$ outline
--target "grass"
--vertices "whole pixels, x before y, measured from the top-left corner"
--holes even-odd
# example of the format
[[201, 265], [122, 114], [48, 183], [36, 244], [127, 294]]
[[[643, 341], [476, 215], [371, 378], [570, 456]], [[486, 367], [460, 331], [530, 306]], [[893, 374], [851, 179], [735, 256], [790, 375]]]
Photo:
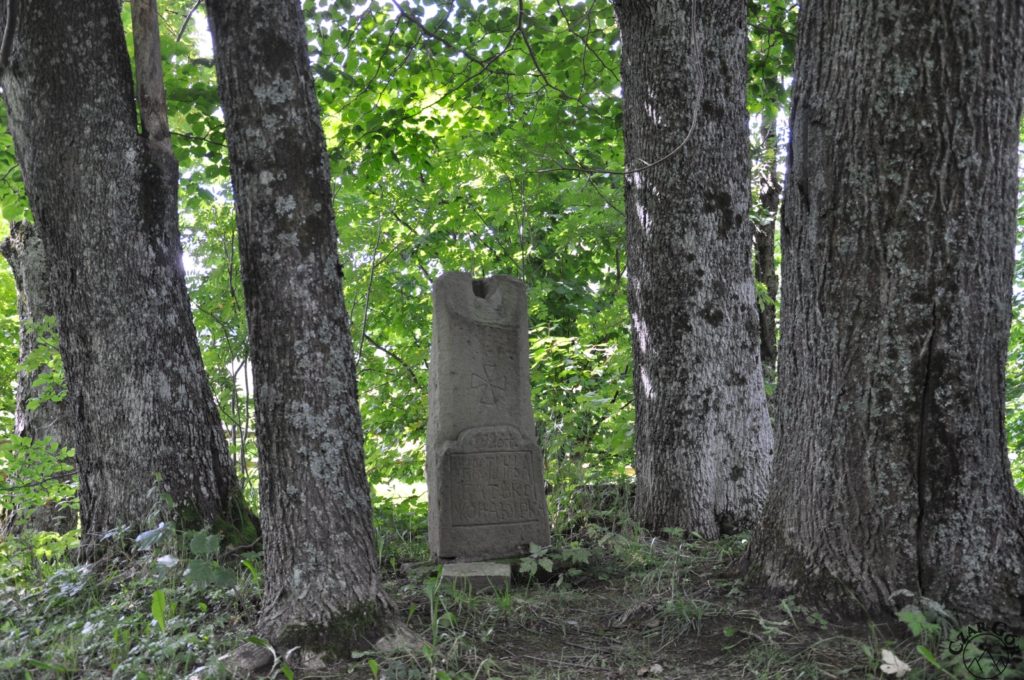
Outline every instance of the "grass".
[[[238, 560], [232, 570], [219, 566], [202, 544], [203, 534], [179, 534], [169, 531], [146, 550], [112, 553], [96, 564], [73, 566], [65, 559], [37, 560], [33, 566], [19, 573], [7, 573], [0, 590], [0, 678], [68, 677], [139, 678], [180, 677], [205, 661], [241, 643], [258, 610], [259, 591], [252, 571]], [[22, 549], [29, 549], [32, 535], [22, 535]], [[215, 537], [205, 543], [216, 545]]]
[[[747, 542], [743, 535], [715, 541], [691, 540], [676, 533], [655, 538], [631, 525], [623, 515], [602, 510], [595, 523], [576, 515], [551, 546], [515, 563], [517, 575], [508, 591], [472, 595], [438, 585], [436, 568], [422, 564], [425, 557], [423, 511], [407, 505], [378, 511], [380, 561], [387, 588], [406, 627], [400, 646], [364, 653], [336, 667], [299, 668], [297, 655], [279, 649], [273, 677], [471, 680], [486, 678], [580, 679], [585, 678], [881, 678], [884, 649], [911, 667], [903, 678], [972, 677], [948, 643], [956, 637], [922, 610], [905, 613], [905, 623], [843, 622], [788, 598], [770, 597], [747, 588], [735, 565]], [[137, 678], [226, 677], [216, 658], [250, 639], [259, 603], [259, 555], [225, 555], [213, 536], [164, 530], [96, 565], [76, 566], [48, 539], [50, 548], [39, 552], [39, 536], [23, 535], [0, 545], [0, 632], [0, 678]], [[1024, 673], [1007, 668], [998, 678], [1024, 677]]]

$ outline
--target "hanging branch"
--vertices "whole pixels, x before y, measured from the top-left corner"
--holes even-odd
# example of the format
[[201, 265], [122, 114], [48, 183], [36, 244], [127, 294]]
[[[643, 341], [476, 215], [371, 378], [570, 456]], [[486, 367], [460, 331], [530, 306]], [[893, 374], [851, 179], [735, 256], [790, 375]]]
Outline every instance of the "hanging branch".
[[379, 219], [375, 244], [371, 259], [371, 263], [368, 283], [364, 303], [361, 325], [360, 341], [356, 358], [356, 366], [357, 374], [363, 357], [363, 341], [366, 337], [366, 326], [371, 297], [376, 269], [379, 261], [378, 256], [382, 237], [383, 221]]
[[538, 76], [547, 87], [562, 95], [565, 99], [576, 101], [582, 104], [581, 96], [574, 97], [563, 89], [556, 86], [550, 81], [547, 74], [540, 64], [536, 54], [530, 42], [525, 26], [525, 12], [523, 0], [519, 0], [518, 5], [517, 31], [522, 39], [532, 63], [537, 71]]
[[419, 384], [419, 380], [415, 369], [393, 351], [377, 341], [368, 334], [364, 332], [362, 337], [373, 346], [385, 354], [401, 366], [410, 376], [415, 384]]
[[188, 12], [176, 36], [176, 42], [180, 42], [185, 32], [192, 17], [202, 2], [202, 0], [196, 0], [196, 1]]
[[[450, 50], [461, 54], [471, 61], [479, 66], [483, 66], [483, 61], [473, 55], [464, 47], [454, 44], [442, 35], [428, 29], [424, 23], [411, 13], [397, 0], [392, 0], [393, 5], [402, 17], [417, 27], [422, 34], [441, 43]], [[442, 18], [442, 22], [446, 20], [451, 13], [450, 9]]]

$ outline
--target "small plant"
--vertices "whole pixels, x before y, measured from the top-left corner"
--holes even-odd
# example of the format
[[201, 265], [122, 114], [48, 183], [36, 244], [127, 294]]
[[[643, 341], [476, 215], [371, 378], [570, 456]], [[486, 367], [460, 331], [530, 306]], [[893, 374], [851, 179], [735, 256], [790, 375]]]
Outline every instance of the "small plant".
[[798, 615], [805, 623], [817, 627], [825, 631], [828, 627], [828, 623], [820, 612], [796, 603], [794, 597], [790, 596], [785, 598], [780, 602], [779, 607], [782, 611], [786, 613], [790, 620], [795, 626], [799, 625], [797, 619]]
[[551, 547], [544, 547], [531, 543], [529, 547], [530, 551], [529, 555], [520, 559], [519, 567], [519, 571], [525, 574], [532, 579], [538, 574], [538, 570], [542, 570], [550, 574], [554, 569], [554, 563], [549, 554]]
[[519, 572], [526, 575], [531, 581], [541, 573], [552, 575], [558, 573], [557, 585], [562, 585], [565, 577], [574, 578], [583, 574], [582, 567], [589, 565], [590, 551], [576, 542], [560, 547], [529, 544], [530, 554], [519, 559]]
[[512, 608], [512, 596], [510, 586], [505, 586], [507, 587], [496, 593], [495, 601], [499, 609], [504, 612], [510, 612]]

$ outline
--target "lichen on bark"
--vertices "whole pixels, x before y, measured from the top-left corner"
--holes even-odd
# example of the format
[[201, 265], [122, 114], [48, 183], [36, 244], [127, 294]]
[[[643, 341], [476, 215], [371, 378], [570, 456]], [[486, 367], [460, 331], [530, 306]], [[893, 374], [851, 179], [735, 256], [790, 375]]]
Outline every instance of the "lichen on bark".
[[224, 110], [234, 195], [237, 205], [240, 254], [254, 377], [264, 555], [264, 590], [258, 630], [276, 645], [292, 644], [345, 657], [353, 644], [387, 631], [391, 625], [391, 608], [381, 589], [371, 519], [370, 492], [363, 461], [363, 440], [348, 319], [344, 304], [326, 150], [310, 68], [301, 5], [297, 0], [207, 0], [219, 89]]
[[746, 69], [745, 2], [698, 3], [685, 0], [623, 0], [615, 5], [621, 30], [626, 175], [628, 298], [632, 322], [636, 416], [636, 490], [634, 516], [650, 528], [678, 527], [711, 538], [752, 526], [757, 521], [766, 490], [773, 445], [758, 349], [758, 321], [750, 263], [752, 228], [748, 218], [750, 173], [745, 103]]
[[9, 123], [30, 204], [47, 255], [68, 390], [67, 400], [73, 421], [80, 494], [83, 555], [95, 554], [104, 535], [120, 526], [138, 527], [154, 508], [154, 498], [147, 493], [156, 483], [172, 497], [172, 509], [194, 508], [198, 526], [224, 520], [241, 495], [203, 366], [185, 288], [177, 221], [177, 169], [171, 156], [139, 134], [130, 66], [118, 2], [75, 2], [71, 0], [21, 0], [8, 66], [0, 77]]
[[905, 590], [934, 600], [972, 620], [1024, 625], [1024, 503], [1011, 484], [1003, 418], [1005, 361], [1010, 320], [1016, 216], [1018, 144], [1024, 83], [1024, 4], [1011, 0], [982, 3], [887, 1], [872, 3], [806, 2], [800, 13], [791, 143], [782, 229], [784, 313], [779, 368], [779, 451], [763, 526], [754, 536], [749, 557], [759, 579], [766, 584], [857, 615], [893, 612], [895, 591]]

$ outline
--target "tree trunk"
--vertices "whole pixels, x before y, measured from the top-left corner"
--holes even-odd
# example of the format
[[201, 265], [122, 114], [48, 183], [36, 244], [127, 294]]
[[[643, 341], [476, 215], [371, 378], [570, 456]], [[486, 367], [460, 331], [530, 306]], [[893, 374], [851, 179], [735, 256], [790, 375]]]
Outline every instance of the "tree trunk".
[[265, 563], [263, 605], [258, 628], [274, 643], [347, 658], [351, 649], [376, 639], [389, 625], [389, 607], [382, 595], [374, 546], [369, 489], [363, 461], [363, 442], [348, 318], [344, 304], [325, 143], [307, 53], [305, 28], [299, 0], [208, 0], [219, 89], [224, 110], [234, 192], [237, 204], [239, 241], [254, 377]]
[[775, 129], [776, 117], [763, 114], [760, 135], [764, 147], [763, 174], [759, 179], [759, 216], [754, 233], [754, 276], [764, 286], [770, 301], [758, 307], [760, 334], [760, 355], [766, 379], [774, 380], [777, 357], [776, 305], [778, 301], [779, 280], [775, 269], [775, 248], [776, 226], [782, 189], [777, 172], [777, 155], [778, 139]]
[[647, 527], [680, 527], [710, 538], [754, 524], [766, 491], [772, 444], [758, 348], [758, 322], [750, 260], [752, 229], [749, 219], [750, 177], [745, 89], [746, 75], [745, 2], [699, 3], [692, 0], [622, 0], [616, 4], [623, 44], [622, 69], [626, 162], [627, 248], [634, 357], [637, 486], [634, 514]]
[[981, 620], [1024, 625], [1024, 502], [1011, 485], [1004, 427], [1004, 371], [1011, 312], [1019, 128], [1024, 70], [1024, 5], [1016, 0], [847, 3], [808, 0], [801, 6], [791, 146], [782, 232], [784, 254], [779, 458], [762, 529], [755, 535], [750, 554], [769, 585], [862, 614], [891, 610], [890, 594], [903, 588]]
[[[0, 251], [11, 266], [18, 295], [17, 304], [20, 327], [19, 363], [24, 364], [45, 339], [39, 337], [40, 327], [54, 316], [52, 269], [47, 266], [45, 251], [36, 226], [31, 223], [13, 223], [11, 227], [11, 236], [0, 245]], [[33, 385], [43, 372], [43, 366], [30, 371], [19, 371], [15, 390], [16, 408], [14, 418], [14, 435], [39, 441], [49, 437], [59, 447], [74, 448], [74, 423], [68, 400], [45, 399], [46, 387], [37, 387]], [[27, 527], [38, 530], [64, 533], [76, 528], [78, 516], [71, 509], [45, 505], [35, 509], [28, 521]], [[42, 398], [37, 407], [29, 409], [30, 401]]]
[[159, 16], [156, 0], [131, 0], [132, 32], [136, 70], [137, 99], [142, 133], [152, 143], [171, 153], [170, 134], [166, 101], [166, 92], [164, 87], [159, 27]]
[[79, 470], [83, 551], [89, 556], [105, 532], [119, 526], [137, 527], [153, 511], [160, 498], [146, 492], [156, 484], [174, 500], [173, 516], [184, 526], [243, 524], [248, 520], [201, 359], [186, 292], [177, 225], [177, 167], [171, 155], [138, 134], [131, 73], [118, 1], [19, 0], [10, 61], [0, 81], [28, 197], [52, 271], [53, 291]]

